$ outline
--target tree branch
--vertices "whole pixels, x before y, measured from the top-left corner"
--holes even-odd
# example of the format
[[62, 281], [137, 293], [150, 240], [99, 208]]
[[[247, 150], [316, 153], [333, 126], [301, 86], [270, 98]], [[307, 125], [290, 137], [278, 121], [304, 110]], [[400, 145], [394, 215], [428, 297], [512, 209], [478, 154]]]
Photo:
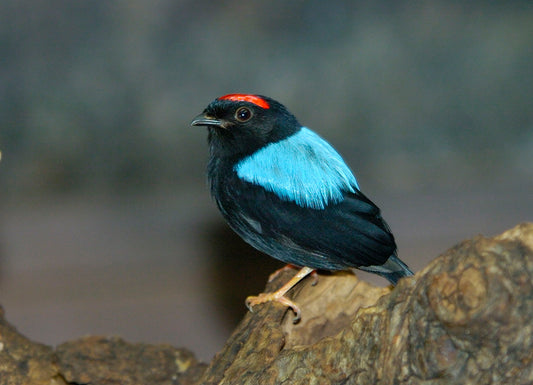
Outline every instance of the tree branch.
[[[450, 249], [413, 277], [401, 280], [395, 289], [373, 287], [349, 273], [320, 275], [317, 285], [311, 285], [313, 278], [308, 278], [293, 291], [294, 299], [301, 307], [303, 318], [299, 324], [292, 324], [293, 314], [281, 305], [273, 303], [256, 306], [253, 313], [248, 313], [237, 327], [224, 347], [208, 366], [198, 363], [190, 352], [162, 345], [129, 344], [118, 338], [89, 337], [61, 345], [55, 350], [28, 340], [0, 317], [0, 384], [29, 383], [21, 380], [31, 378], [32, 384], [68, 383], [121, 384], [376, 384], [525, 384], [533, 382], [533, 224], [522, 224], [494, 238], [478, 237], [465, 241]], [[291, 273], [283, 272], [266, 290], [274, 290], [287, 280]]]

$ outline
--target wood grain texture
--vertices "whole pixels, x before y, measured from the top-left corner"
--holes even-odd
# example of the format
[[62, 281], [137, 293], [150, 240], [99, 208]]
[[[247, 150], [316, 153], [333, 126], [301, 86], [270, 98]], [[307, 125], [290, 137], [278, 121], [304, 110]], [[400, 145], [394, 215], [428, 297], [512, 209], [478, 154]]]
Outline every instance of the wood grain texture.
[[[225, 345], [209, 365], [197, 362], [192, 353], [165, 345], [130, 344], [118, 338], [88, 337], [69, 342], [54, 349], [27, 340], [0, 317], [0, 384], [62, 384], [66, 383], [125, 384], [217, 384], [458, 384], [533, 384], [533, 223], [519, 225], [492, 239], [480, 236], [462, 242], [445, 252], [413, 277], [402, 279], [394, 289], [374, 287], [347, 273], [320, 275], [315, 286], [312, 277], [307, 278], [290, 293], [302, 309], [302, 319], [297, 325], [292, 323], [293, 314], [280, 304], [272, 303], [257, 306], [245, 316]], [[282, 272], [266, 289], [273, 290], [281, 285], [294, 273]]]

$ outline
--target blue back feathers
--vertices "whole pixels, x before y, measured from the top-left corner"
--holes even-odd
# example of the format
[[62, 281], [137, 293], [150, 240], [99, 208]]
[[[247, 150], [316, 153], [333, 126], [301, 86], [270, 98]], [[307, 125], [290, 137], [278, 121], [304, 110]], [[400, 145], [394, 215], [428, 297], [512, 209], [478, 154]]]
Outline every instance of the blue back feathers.
[[291, 136], [278, 142], [272, 143], [243, 159], [235, 165], [235, 170], [240, 178], [251, 183], [261, 186], [286, 201], [292, 201], [300, 206], [315, 209], [324, 209], [328, 204], [343, 201], [343, 192], [354, 192], [359, 189], [356, 179], [341, 157], [332, 146], [318, 135], [306, 127], [302, 127], [298, 132]]

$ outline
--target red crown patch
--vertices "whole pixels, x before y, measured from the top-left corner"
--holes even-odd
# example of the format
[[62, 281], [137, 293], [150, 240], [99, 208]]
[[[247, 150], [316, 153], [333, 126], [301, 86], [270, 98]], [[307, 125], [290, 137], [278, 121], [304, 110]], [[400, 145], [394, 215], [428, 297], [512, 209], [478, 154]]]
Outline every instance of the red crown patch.
[[242, 101], [249, 102], [258, 106], [265, 109], [271, 108], [270, 107], [267, 101], [260, 97], [256, 95], [246, 94], [229, 94], [218, 98], [219, 100]]

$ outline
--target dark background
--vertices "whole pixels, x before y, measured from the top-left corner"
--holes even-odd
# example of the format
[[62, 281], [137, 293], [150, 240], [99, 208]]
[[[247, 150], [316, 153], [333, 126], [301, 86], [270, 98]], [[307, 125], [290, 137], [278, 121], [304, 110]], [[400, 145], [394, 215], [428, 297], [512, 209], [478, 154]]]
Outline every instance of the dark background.
[[115, 334], [130, 340], [189, 347], [206, 361], [220, 348], [244, 310], [244, 298], [261, 290], [269, 273], [282, 264], [253, 252], [227, 230], [208, 194], [204, 172], [207, 154], [205, 129], [189, 127], [190, 120], [217, 96], [237, 92], [266, 94], [282, 102], [304, 123], [332, 142], [355, 172], [363, 191], [380, 205], [397, 238], [401, 258], [417, 271], [452, 244], [477, 234], [494, 235], [522, 221], [533, 219], [533, 6], [531, 1], [492, 2], [488, 1], [363, 2], [351, 1], [228, 1], [114, 0], [97, 2], [62, 0], [37, 1], [5, 0], [0, 3], [0, 185], [0, 301], [10, 321], [31, 338], [52, 345], [87, 334]]

